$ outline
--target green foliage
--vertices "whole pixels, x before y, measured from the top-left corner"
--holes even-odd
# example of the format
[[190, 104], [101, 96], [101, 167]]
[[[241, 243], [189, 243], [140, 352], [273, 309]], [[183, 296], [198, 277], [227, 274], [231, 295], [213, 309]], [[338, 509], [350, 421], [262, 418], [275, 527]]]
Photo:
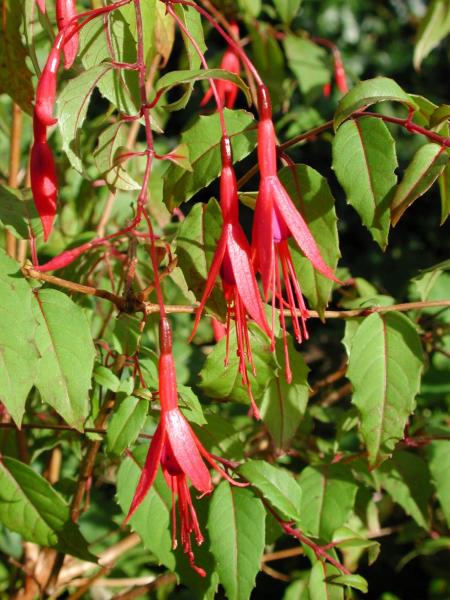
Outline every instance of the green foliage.
[[[238, 220], [251, 246], [261, 169], [270, 145], [258, 129], [258, 78], [242, 60], [240, 73], [227, 71], [222, 64], [226, 43], [194, 6], [137, 0], [115, 9], [112, 2], [76, 0], [77, 12], [106, 7], [111, 13], [81, 20], [79, 52], [71, 69], [58, 68], [56, 80], [56, 123], [44, 132], [55, 161], [58, 190], [56, 218], [50, 238], [44, 244], [41, 219], [47, 216], [29, 188], [28, 166], [31, 146], [40, 129], [31, 119], [35, 90], [57, 30], [55, 1], [47, 0], [43, 15], [34, 0], [0, 0], [0, 318], [0, 600], [34, 589], [36, 596], [79, 597], [80, 580], [91, 580], [83, 599], [141, 593], [156, 598], [339, 600], [364, 597], [449, 599], [450, 451], [450, 275], [448, 221], [450, 212], [449, 117], [445, 40], [450, 28], [449, 0], [425, 3], [324, 0], [213, 0], [196, 4], [239, 23], [240, 48], [252, 61], [270, 93], [278, 148], [278, 177], [304, 221], [302, 249], [289, 238], [292, 272], [309, 310], [303, 340], [295, 340], [288, 307], [292, 289], [281, 283], [279, 297], [260, 296], [273, 340], [244, 312], [241, 321], [249, 328], [236, 331], [232, 290], [237, 278], [226, 253], [192, 341], [193, 316], [201, 300], [234, 193], [223, 174], [221, 118], [212, 102], [200, 108], [202, 95], [213, 80], [220, 91], [237, 85], [237, 105], [224, 109], [224, 126], [231, 140], [240, 203]], [[171, 327], [176, 376], [160, 356], [168, 357], [168, 340], [159, 334], [161, 292]], [[248, 345], [247, 372], [261, 421], [249, 414], [249, 391], [240, 372], [240, 356]], [[139, 506], [125, 525], [141, 475], [155, 475]], [[339, 282], [323, 275], [312, 265], [318, 251]], [[52, 257], [60, 261], [81, 247], [83, 252], [53, 270], [45, 265]], [[278, 241], [276, 228], [265, 239], [268, 255]], [[282, 239], [285, 232], [277, 204], [275, 211]], [[283, 333], [279, 310], [285, 308], [287, 331]], [[259, 287], [262, 281], [251, 249]], [[111, 592], [110, 583], [124, 585]]]

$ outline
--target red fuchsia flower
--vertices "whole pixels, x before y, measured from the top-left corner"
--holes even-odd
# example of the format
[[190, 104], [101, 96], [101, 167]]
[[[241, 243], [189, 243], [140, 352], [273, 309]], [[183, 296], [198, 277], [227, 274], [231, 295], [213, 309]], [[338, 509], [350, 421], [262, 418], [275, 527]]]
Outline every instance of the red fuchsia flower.
[[231, 483], [243, 487], [247, 485], [235, 481], [220, 467], [199, 441], [189, 424], [179, 409], [175, 367], [172, 351], [172, 340], [170, 324], [166, 317], [162, 317], [160, 323], [160, 355], [158, 371], [159, 375], [159, 397], [161, 408], [160, 421], [151, 442], [143, 469], [125, 523], [129, 520], [144, 499], [147, 493], [153, 484], [160, 464], [167, 483], [172, 493], [172, 533], [173, 549], [177, 548], [177, 529], [176, 498], [178, 498], [178, 515], [180, 522], [180, 539], [192, 567], [200, 576], [206, 576], [205, 571], [196, 565], [191, 540], [192, 533], [198, 546], [204, 541], [189, 491], [188, 480], [202, 495], [211, 493], [213, 488], [210, 473], [203, 459]]
[[[75, 0], [56, 0], [56, 14], [58, 29], [61, 33], [72, 21], [73, 23], [77, 15]], [[75, 29], [64, 45], [63, 49], [64, 55], [64, 65], [65, 69], [69, 69], [72, 65], [77, 55], [78, 51], [79, 39], [78, 33]]]
[[33, 121], [34, 141], [31, 151], [30, 162], [30, 173], [31, 185], [34, 202], [42, 223], [45, 241], [47, 240], [51, 232], [57, 208], [57, 200], [58, 188], [56, 170], [52, 152], [46, 140], [46, 126], [37, 118], [35, 113]]
[[[220, 99], [221, 107], [233, 108], [235, 104], [239, 89], [233, 82], [225, 80], [217, 80], [215, 82], [217, 89], [218, 95]], [[236, 51], [233, 47], [229, 45], [224, 54], [219, 67], [224, 70], [235, 74], [239, 76], [241, 71], [240, 60]], [[200, 104], [203, 107], [210, 101], [213, 96], [213, 89], [210, 87], [204, 96]], [[231, 23], [235, 39], [239, 38], [239, 28], [237, 23]]]
[[[323, 260], [318, 247], [305, 221], [293, 203], [277, 175], [277, 162], [276, 139], [272, 118], [272, 110], [268, 90], [263, 84], [258, 87], [258, 96], [260, 120], [258, 127], [258, 160], [261, 179], [254, 217], [252, 241], [255, 268], [261, 273], [264, 295], [266, 300], [272, 295], [272, 317], [274, 321], [275, 304], [277, 300], [281, 309], [289, 307], [295, 336], [298, 342], [308, 338], [306, 326], [308, 314], [293, 264], [288, 244], [289, 238], [293, 237], [299, 248], [317, 271], [332, 280], [338, 282], [332, 271]], [[284, 310], [280, 310], [280, 321], [284, 338], [286, 369], [286, 379], [289, 383], [292, 379], [288, 354]], [[286, 300], [284, 299], [282, 281], [284, 285]]]
[[45, 0], [35, 0], [35, 2], [38, 6], [40, 10], [43, 14], [47, 11], [46, 10]]
[[[345, 70], [342, 60], [341, 54], [338, 48], [333, 45], [332, 48], [334, 67], [334, 80], [338, 89], [342, 94], [346, 94], [348, 92], [348, 88]], [[323, 88], [323, 93], [325, 97], [329, 97], [331, 92], [331, 83], [326, 83]]]
[[211, 293], [220, 272], [227, 306], [227, 339], [225, 365], [228, 363], [228, 345], [231, 316], [235, 318], [239, 365], [239, 369], [243, 383], [248, 389], [253, 415], [260, 419], [259, 411], [254, 400], [248, 375], [246, 361], [250, 364], [253, 374], [256, 374], [252, 356], [251, 347], [247, 323], [247, 316], [253, 319], [270, 338], [273, 346], [273, 336], [268, 326], [251, 259], [251, 249], [238, 218], [238, 206], [237, 183], [233, 167], [231, 143], [229, 138], [224, 135], [221, 143], [222, 169], [220, 183], [220, 201], [223, 220], [222, 232], [213, 258], [202, 299], [197, 310], [191, 340], [195, 333], [207, 300]]
[[37, 85], [34, 112], [36, 116], [43, 125], [48, 126], [54, 125], [57, 121], [53, 116], [53, 111], [56, 95], [56, 83], [57, 73], [60, 63], [60, 52], [63, 39], [63, 35], [60, 33], [51, 49], [44, 67], [41, 74]]

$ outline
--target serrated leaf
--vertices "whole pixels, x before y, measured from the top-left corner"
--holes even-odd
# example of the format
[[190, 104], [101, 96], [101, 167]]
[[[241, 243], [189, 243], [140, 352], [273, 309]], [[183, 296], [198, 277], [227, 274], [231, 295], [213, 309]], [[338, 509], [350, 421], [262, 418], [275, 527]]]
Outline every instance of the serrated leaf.
[[[213, 199], [206, 204], [195, 204], [185, 219], [181, 224], [176, 242], [176, 252], [178, 259], [178, 263], [191, 290], [199, 302], [202, 297], [210, 266], [221, 234], [222, 224], [222, 216], [218, 202]], [[222, 320], [226, 314], [226, 303], [220, 285], [220, 281], [218, 281], [211, 294], [206, 304], [206, 309]]]
[[352, 574], [348, 575], [338, 574], [340, 575], [331, 575], [326, 579], [331, 583], [338, 584], [359, 590], [363, 593], [368, 593], [368, 584], [366, 580], [361, 576], [356, 574]]
[[34, 383], [39, 357], [34, 344], [34, 340], [37, 324], [32, 312], [33, 293], [27, 281], [21, 276], [18, 263], [5, 254], [3, 250], [0, 250], [0, 397], [0, 401], [5, 405], [16, 424], [20, 427], [25, 408], [26, 399]]
[[428, 445], [427, 450], [428, 465], [430, 470], [433, 484], [436, 490], [436, 494], [439, 501], [449, 528], [450, 526], [450, 479], [449, 475], [450, 471], [450, 441], [444, 440], [439, 440]]
[[213, 79], [216, 80], [226, 80], [231, 82], [238, 87], [245, 94], [248, 104], [251, 104], [251, 95], [248, 87], [241, 78], [234, 73], [221, 69], [201, 69], [199, 70], [186, 70], [172, 71], [162, 76], [157, 82], [155, 86], [155, 91], [166, 93], [170, 89], [179, 85], [190, 84], [197, 81]]
[[430, 120], [430, 127], [435, 130], [439, 130], [444, 124], [448, 124], [450, 119], [450, 105], [444, 104], [436, 108], [432, 114]]
[[122, 120], [110, 126], [99, 135], [97, 148], [94, 153], [94, 158], [100, 174], [105, 176], [107, 183], [112, 187], [116, 189], [127, 191], [140, 189], [142, 186], [133, 179], [122, 165], [120, 161], [120, 154], [125, 154], [128, 150], [125, 146], [128, 136], [128, 132]]
[[368, 451], [370, 467], [375, 467], [391, 454], [396, 444], [403, 436], [406, 423], [415, 406], [415, 397], [418, 391], [423, 367], [421, 342], [413, 323], [404, 315], [392, 312], [384, 314], [372, 314], [362, 322], [353, 338], [347, 375], [353, 385], [354, 391], [352, 402], [358, 408], [361, 419], [361, 432]]
[[349, 117], [356, 112], [377, 103], [387, 101], [399, 102], [404, 104], [409, 108], [418, 109], [417, 104], [394, 80], [384, 77], [378, 77], [368, 80], [362, 81], [350, 90], [340, 101], [337, 107], [334, 119], [334, 126], [337, 130], [341, 124]]
[[[288, 350], [290, 358], [292, 371], [292, 382], [287, 384], [283, 368], [281, 367], [277, 376], [272, 379], [265, 392], [260, 405], [261, 416], [271, 435], [277, 447], [281, 449], [287, 449], [292, 439], [295, 435], [305, 412], [309, 397], [309, 387], [307, 379], [309, 370], [302, 355], [295, 350], [292, 336], [288, 336]], [[277, 360], [280, 365], [284, 365], [284, 345], [282, 339], [277, 339], [275, 350]]]
[[308, 586], [310, 596], [310, 600], [324, 600], [325, 598], [328, 600], [344, 600], [344, 590], [343, 586], [334, 583], [329, 580], [330, 577], [341, 575], [337, 568], [332, 565], [318, 560], [314, 565], [311, 571]]
[[450, 213], [450, 163], [444, 169], [438, 180], [439, 184], [440, 195], [441, 203], [441, 218], [440, 225], [444, 224], [448, 217]]
[[[235, 331], [231, 328], [229, 344], [229, 357], [228, 366], [224, 366], [226, 351], [226, 339], [224, 338], [217, 344], [207, 358], [204, 367], [200, 373], [201, 381], [198, 385], [209, 398], [221, 398], [249, 404], [248, 388], [242, 383], [242, 379], [239, 369], [239, 358], [237, 354], [237, 343]], [[256, 371], [256, 378], [251, 371], [251, 367], [248, 368], [249, 379], [254, 399], [257, 400], [261, 397], [273, 376], [277, 366], [270, 350], [270, 342], [266, 334], [255, 324], [249, 323], [248, 328], [253, 360]]]
[[69, 510], [69, 506], [44, 478], [20, 461], [7, 457], [3, 457], [0, 461], [0, 521], [11, 530], [17, 532], [26, 540], [44, 546], [53, 548], [84, 560], [96, 562], [96, 557], [89, 552], [86, 541], [82, 536], [77, 525], [71, 521]]
[[388, 492], [394, 502], [400, 505], [416, 522], [419, 526], [425, 529], [430, 529], [428, 503], [431, 497], [432, 489], [430, 482], [430, 473], [427, 465], [421, 457], [411, 452], [398, 451], [393, 454], [392, 459], [384, 463], [377, 471], [381, 486]]
[[148, 410], [148, 402], [132, 396], [128, 396], [120, 401], [108, 425], [106, 437], [107, 447], [108, 452], [119, 456], [135, 442], [144, 425]]
[[6, 94], [28, 114], [32, 114], [32, 102], [34, 95], [32, 80], [32, 74], [27, 65], [27, 51], [22, 42], [21, 30], [22, 12], [22, 3], [15, 0], [0, 0], [0, 9], [2, 16], [0, 28], [0, 94]]
[[211, 543], [211, 550], [216, 559], [219, 577], [229, 600], [248, 600], [251, 591], [255, 584], [255, 578], [260, 569], [261, 560], [265, 543], [265, 511], [261, 501], [249, 489], [232, 486], [224, 480], [216, 489], [211, 500], [208, 522], [208, 527]]
[[[171, 495], [160, 469], [155, 482], [138, 508], [131, 518], [130, 523], [132, 530], [137, 532], [146, 548], [156, 556], [157, 560], [171, 570], [175, 570], [175, 557], [172, 551], [171, 522]], [[117, 500], [124, 514], [128, 513], [141, 471], [138, 465], [143, 466], [148, 448], [148, 444], [137, 447], [133, 454], [135, 460], [128, 457], [121, 463], [117, 476]]]
[[298, 521], [302, 515], [300, 511], [302, 491], [300, 487], [291, 474], [287, 471], [261, 460], [249, 460], [239, 467], [238, 472], [244, 476], [262, 495], [273, 507], [279, 511], [285, 520], [293, 520]]
[[332, 464], [313, 467], [306, 467], [301, 473], [298, 481], [302, 491], [302, 497], [300, 509], [301, 519], [300, 518], [301, 527], [311, 535], [330, 542], [335, 531], [344, 524], [353, 508], [358, 487], [349, 468], [338, 464]]
[[40, 357], [35, 385], [41, 394], [42, 400], [52, 406], [61, 417], [71, 426], [81, 431], [85, 420], [89, 413], [89, 393], [95, 355], [95, 351], [88, 321], [82, 309], [63, 293], [55, 290], [45, 289], [36, 293], [33, 309], [38, 325], [35, 338]]
[[[114, 69], [108, 68], [104, 76], [99, 79], [97, 86], [101, 94], [111, 102], [121, 113], [132, 115], [138, 113], [140, 104], [138, 82], [138, 76], [136, 71], [128, 69]], [[100, 18], [87, 23], [80, 32], [80, 46], [79, 55], [86, 70], [106, 67], [111, 58], [105, 34], [104, 21]], [[135, 9], [130, 6], [126, 6], [114, 11], [108, 18], [115, 61], [133, 63], [136, 59], [135, 43], [130, 28], [131, 17], [127, 13]]]
[[80, 139], [81, 130], [87, 114], [90, 98], [94, 90], [100, 83], [103, 77], [111, 70], [111, 66], [106, 64], [102, 64], [93, 67], [82, 73], [69, 81], [57, 99], [57, 110], [58, 124], [63, 140], [63, 148], [73, 168], [82, 173], [83, 168], [81, 160]]
[[333, 168], [340, 183], [346, 192], [348, 203], [352, 205], [360, 216], [363, 223], [369, 230], [373, 238], [383, 250], [386, 246], [389, 231], [391, 194], [397, 181], [395, 170], [398, 164], [395, 149], [395, 143], [386, 125], [378, 119], [370, 117], [366, 117], [356, 120], [349, 120], [338, 129], [333, 144]]
[[178, 389], [180, 407], [185, 417], [191, 422], [195, 423], [200, 426], [207, 424], [207, 422], [204, 416], [202, 408], [197, 396], [190, 387], [182, 385], [178, 385], [177, 389]]
[[[279, 177], [297, 208], [304, 218], [320, 250], [322, 256], [328, 266], [334, 271], [340, 257], [339, 243], [337, 225], [337, 218], [334, 206], [335, 202], [326, 179], [314, 169], [306, 165], [296, 165], [295, 168], [287, 167], [280, 171]], [[301, 289], [304, 296], [308, 299], [310, 308], [317, 310], [322, 317], [330, 298], [333, 286], [333, 282], [316, 271], [309, 260], [299, 251], [297, 245], [291, 241], [290, 248]]]
[[42, 232], [42, 225], [33, 201], [28, 190], [17, 190], [1, 184], [0, 189], [0, 222], [19, 239], [28, 239], [30, 236], [30, 228], [36, 238]]
[[276, 8], [278, 13], [285, 24], [289, 25], [298, 13], [302, 0], [274, 0], [274, 4]]
[[330, 79], [330, 64], [328, 55], [325, 49], [309, 40], [301, 38], [291, 34], [287, 34], [283, 42], [289, 67], [295, 75], [298, 81], [301, 90], [304, 94], [321, 91], [324, 84], [328, 83]]
[[[207, 116], [202, 116], [187, 130], [181, 134], [182, 143], [188, 147], [190, 161], [193, 171], [187, 171], [175, 165], [171, 164], [165, 175], [164, 182], [164, 198], [169, 210], [190, 199], [196, 192], [205, 187], [220, 175], [221, 169], [220, 144], [222, 135], [218, 114]], [[231, 111], [225, 108], [224, 114], [227, 131], [232, 141], [234, 161], [239, 161], [246, 157], [254, 148], [256, 141], [256, 131], [252, 126], [254, 119], [250, 113], [242, 110]]]
[[392, 224], [396, 225], [406, 209], [410, 207], [414, 201], [424, 194], [433, 184], [442, 173], [449, 161], [449, 156], [444, 147], [433, 143], [429, 143], [420, 147], [412, 158], [411, 162], [406, 169], [402, 180], [397, 187], [393, 198], [391, 207], [392, 215]]
[[413, 60], [414, 67], [418, 70], [423, 60], [440, 42], [440, 41], [450, 33], [450, 12], [448, 0], [432, 0], [428, 7], [425, 15], [422, 20], [418, 31]]

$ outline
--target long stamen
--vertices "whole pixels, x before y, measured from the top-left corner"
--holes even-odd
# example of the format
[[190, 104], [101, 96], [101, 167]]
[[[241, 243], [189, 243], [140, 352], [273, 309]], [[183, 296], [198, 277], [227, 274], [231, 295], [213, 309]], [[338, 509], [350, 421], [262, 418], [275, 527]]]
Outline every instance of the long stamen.
[[277, 294], [280, 299], [280, 310], [279, 314], [281, 327], [282, 331], [283, 340], [283, 344], [285, 359], [285, 376], [287, 383], [291, 383], [292, 379], [292, 372], [290, 366], [289, 354], [288, 350], [287, 337], [285, 317], [284, 313], [282, 297], [282, 292], [281, 281], [278, 262], [278, 258], [279, 257], [275, 256], [274, 265], [276, 282]]

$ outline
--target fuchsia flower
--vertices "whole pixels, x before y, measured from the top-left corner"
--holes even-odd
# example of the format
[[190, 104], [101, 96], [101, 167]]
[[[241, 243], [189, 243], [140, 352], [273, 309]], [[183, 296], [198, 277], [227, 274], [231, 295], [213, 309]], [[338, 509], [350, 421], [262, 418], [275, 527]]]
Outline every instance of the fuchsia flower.
[[[75, 0], [56, 0], [56, 13], [58, 29], [60, 32], [70, 25], [70, 23], [74, 21], [77, 15]], [[65, 59], [64, 64], [65, 69], [69, 69], [72, 65], [78, 53], [79, 39], [78, 33], [75, 29], [64, 45], [63, 50]]]
[[220, 201], [223, 220], [223, 228], [208, 275], [204, 293], [197, 311], [191, 340], [197, 328], [207, 300], [220, 273], [227, 303], [227, 347], [226, 364], [228, 360], [228, 340], [231, 316], [235, 319], [240, 372], [243, 384], [247, 386], [254, 416], [260, 418], [258, 409], [253, 397], [247, 371], [246, 358], [255, 374], [247, 323], [247, 315], [252, 318], [271, 339], [273, 345], [273, 336], [268, 326], [252, 264], [250, 246], [239, 222], [238, 213], [238, 206], [237, 183], [233, 167], [231, 143], [229, 137], [223, 136], [221, 148], [222, 156], [222, 170], [220, 182]]
[[[254, 217], [252, 243], [255, 268], [261, 273], [264, 294], [266, 301], [271, 294], [274, 320], [275, 304], [277, 299], [281, 308], [288, 307], [291, 315], [295, 337], [299, 342], [308, 337], [306, 326], [308, 314], [293, 264], [288, 244], [289, 238], [293, 237], [301, 251], [310, 261], [316, 270], [331, 280], [339, 282], [324, 261], [317, 245], [305, 221], [296, 208], [279, 179], [277, 173], [276, 137], [272, 120], [272, 110], [268, 90], [263, 84], [258, 87], [258, 96], [260, 119], [258, 127], [258, 159], [261, 179]], [[288, 355], [284, 312], [280, 309], [280, 322], [283, 330], [286, 362], [286, 378], [289, 383], [292, 378]], [[286, 301], [284, 298], [282, 280], [285, 288]]]
[[[221, 107], [233, 108], [238, 94], [239, 89], [235, 84], [230, 81], [224, 80], [217, 80], [215, 82], [221, 103]], [[235, 74], [239, 76], [241, 70], [239, 57], [234, 47], [228, 46], [224, 54], [219, 68]], [[203, 107], [209, 102], [213, 95], [213, 89], [210, 87], [204, 96], [200, 104]], [[235, 36], [237, 39], [239, 35], [239, 28], [236, 23], [232, 23], [231, 26]]]
[[160, 323], [160, 355], [158, 371], [159, 375], [159, 396], [161, 408], [160, 420], [150, 445], [144, 466], [125, 523], [129, 520], [144, 499], [148, 491], [153, 484], [160, 464], [167, 483], [172, 493], [172, 532], [173, 548], [177, 548], [176, 496], [178, 500], [178, 512], [180, 523], [180, 536], [184, 551], [187, 555], [193, 569], [201, 576], [205, 576], [205, 571], [196, 565], [190, 537], [193, 533], [198, 546], [203, 542], [203, 538], [188, 487], [188, 480], [202, 495], [211, 493], [213, 488], [210, 474], [203, 460], [204, 459], [225, 478], [234, 485], [245, 486], [229, 477], [200, 443], [189, 424], [179, 409], [175, 368], [172, 350], [172, 340], [170, 324], [166, 317], [162, 317]]

